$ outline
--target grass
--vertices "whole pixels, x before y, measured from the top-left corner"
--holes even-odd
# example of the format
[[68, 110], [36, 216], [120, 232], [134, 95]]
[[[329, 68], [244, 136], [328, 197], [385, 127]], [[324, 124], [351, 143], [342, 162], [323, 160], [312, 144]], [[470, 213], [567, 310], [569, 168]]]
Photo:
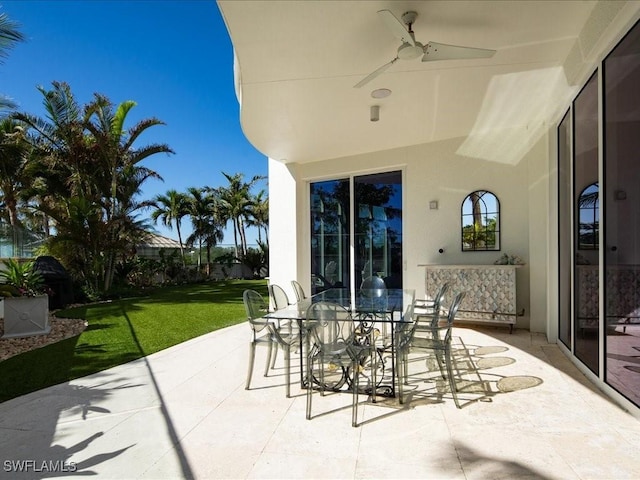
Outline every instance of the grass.
[[119, 300], [108, 303], [88, 305], [56, 312], [58, 318], [82, 318], [88, 321], [88, 327], [81, 335], [12, 357], [0, 363], [0, 402], [43, 388], [97, 372], [134, 360], [215, 330], [239, 323], [246, 320], [242, 297], [243, 290], [250, 288], [266, 295], [266, 282], [262, 280], [242, 281], [231, 281], [162, 288], [145, 297]]

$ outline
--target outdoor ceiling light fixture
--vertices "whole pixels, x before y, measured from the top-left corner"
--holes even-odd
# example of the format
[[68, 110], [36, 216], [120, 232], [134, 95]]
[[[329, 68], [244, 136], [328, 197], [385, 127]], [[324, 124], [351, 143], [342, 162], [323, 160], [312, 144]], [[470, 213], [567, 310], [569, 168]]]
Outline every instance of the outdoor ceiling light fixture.
[[379, 105], [372, 105], [370, 108], [370, 121], [373, 122], [377, 122], [379, 119], [379, 112], [380, 108]]
[[385, 88], [381, 88], [379, 89], [373, 90], [371, 93], [371, 97], [374, 98], [379, 99], [388, 97], [391, 93], [392, 93], [390, 89]]

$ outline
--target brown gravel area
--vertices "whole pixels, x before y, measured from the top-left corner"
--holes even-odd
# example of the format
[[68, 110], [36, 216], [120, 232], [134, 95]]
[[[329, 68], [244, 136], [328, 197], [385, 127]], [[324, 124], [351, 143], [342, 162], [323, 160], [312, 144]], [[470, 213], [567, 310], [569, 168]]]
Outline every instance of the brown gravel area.
[[[57, 318], [51, 314], [50, 319], [51, 330], [49, 334], [45, 335], [40, 335], [18, 338], [12, 338], [8, 339], [0, 338], [0, 362], [15, 355], [51, 344], [65, 339], [78, 335], [84, 331], [87, 325], [86, 321], [82, 319], [73, 319]], [[0, 318], [0, 336], [4, 334], [4, 319]]]

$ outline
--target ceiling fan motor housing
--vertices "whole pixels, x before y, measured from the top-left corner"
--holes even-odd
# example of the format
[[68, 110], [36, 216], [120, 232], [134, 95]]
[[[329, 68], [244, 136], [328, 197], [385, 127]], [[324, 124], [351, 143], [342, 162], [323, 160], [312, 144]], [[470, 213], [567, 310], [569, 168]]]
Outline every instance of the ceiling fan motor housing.
[[409, 60], [414, 59], [424, 54], [424, 46], [420, 43], [415, 41], [415, 46], [405, 42], [398, 48], [397, 53], [398, 58], [405, 60]]

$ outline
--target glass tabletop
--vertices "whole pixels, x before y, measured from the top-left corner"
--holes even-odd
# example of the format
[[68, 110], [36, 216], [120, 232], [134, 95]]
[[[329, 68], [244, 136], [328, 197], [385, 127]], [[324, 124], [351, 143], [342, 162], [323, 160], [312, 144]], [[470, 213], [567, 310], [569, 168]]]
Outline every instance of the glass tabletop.
[[392, 322], [405, 321], [405, 313], [409, 306], [413, 304], [415, 297], [415, 289], [389, 289], [359, 290], [352, 292], [347, 289], [334, 288], [326, 290], [287, 307], [267, 314], [266, 318], [297, 320], [302, 320], [306, 318], [306, 311], [311, 304], [322, 301], [328, 301], [340, 304], [355, 314], [372, 314], [381, 313], [380, 318], [376, 320]]

